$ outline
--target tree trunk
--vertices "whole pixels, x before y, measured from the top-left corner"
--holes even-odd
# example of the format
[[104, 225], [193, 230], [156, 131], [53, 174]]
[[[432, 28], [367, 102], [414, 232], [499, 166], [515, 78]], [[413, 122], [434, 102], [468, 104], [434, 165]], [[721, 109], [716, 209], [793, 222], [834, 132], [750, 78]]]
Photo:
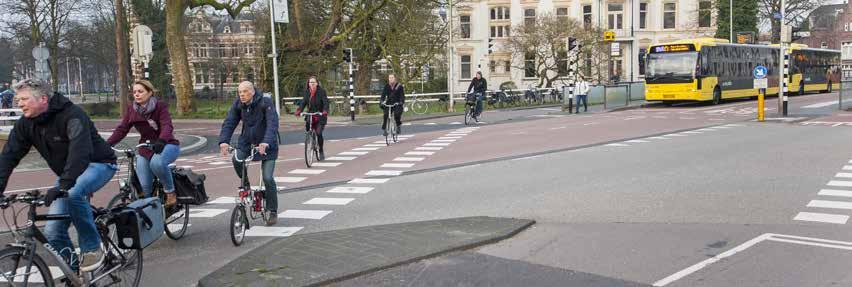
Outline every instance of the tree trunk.
[[128, 72], [129, 59], [128, 54], [128, 46], [127, 35], [125, 34], [126, 28], [125, 9], [123, 6], [123, 0], [114, 0], [116, 13], [115, 26], [116, 50], [117, 48], [116, 59], [116, 72], [118, 77], [118, 81], [120, 114], [123, 118], [128, 103], [129, 87], [130, 78]]
[[193, 90], [185, 42], [182, 31], [182, 26], [183, 14], [187, 7], [186, 1], [180, 0], [168, 0], [166, 4], [166, 42], [171, 62], [171, 69], [177, 102], [177, 111], [178, 115], [184, 115], [190, 113], [192, 109], [192, 102]]

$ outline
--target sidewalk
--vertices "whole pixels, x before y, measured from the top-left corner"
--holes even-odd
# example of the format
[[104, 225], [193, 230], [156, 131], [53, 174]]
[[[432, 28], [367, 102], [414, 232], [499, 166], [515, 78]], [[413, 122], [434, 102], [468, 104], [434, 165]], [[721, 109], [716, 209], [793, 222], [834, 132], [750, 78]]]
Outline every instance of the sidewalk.
[[506, 239], [534, 224], [532, 220], [487, 217], [466, 217], [460, 218], [373, 226], [304, 234], [273, 240], [262, 246], [249, 252], [199, 280], [198, 287], [223, 286], [316, 286], [335, 282], [455, 251], [472, 248]]

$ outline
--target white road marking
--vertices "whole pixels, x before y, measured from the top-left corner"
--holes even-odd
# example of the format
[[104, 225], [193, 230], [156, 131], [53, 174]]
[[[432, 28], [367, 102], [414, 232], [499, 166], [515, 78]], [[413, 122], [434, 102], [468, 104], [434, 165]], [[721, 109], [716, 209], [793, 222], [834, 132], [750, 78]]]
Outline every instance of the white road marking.
[[450, 143], [455, 142], [458, 140], [456, 139], [436, 139], [431, 141], [431, 142], [436, 143]]
[[655, 137], [650, 137], [647, 139], [655, 139], [662, 140], [666, 139], [664, 140], [671, 139], [669, 138], [658, 136]]
[[272, 226], [254, 225], [249, 229], [245, 231], [245, 236], [252, 237], [289, 237], [304, 228], [302, 227], [278, 227]]
[[642, 140], [629, 140], [625, 142], [629, 143], [648, 143], [648, 141]]
[[282, 213], [278, 214], [278, 218], [288, 218], [309, 219], [321, 219], [326, 216], [333, 212], [330, 210], [286, 210]]
[[326, 159], [328, 161], [350, 161], [356, 159], [356, 157], [331, 157]]
[[[41, 274], [37, 269], [33, 268], [31, 271], [32, 272], [28, 278], [28, 283], [44, 283], [45, 281]], [[60, 268], [56, 266], [49, 266], [48, 270], [49, 269], [51, 276], [55, 280], [62, 278], [64, 274]], [[16, 269], [15, 274], [25, 274], [27, 266], [23, 266]], [[23, 282], [25, 277], [20, 276], [15, 276], [12, 282]]]
[[391, 179], [389, 178], [356, 178], [349, 181], [348, 184], [381, 184], [385, 183]]
[[688, 135], [676, 134], [666, 134], [668, 135], [664, 135], [664, 137], [685, 137]]
[[235, 197], [220, 197], [216, 199], [211, 201], [209, 201], [205, 204], [232, 204], [236, 203], [237, 198]]
[[436, 151], [441, 150], [444, 148], [442, 147], [418, 147], [414, 149], [418, 151]]
[[612, 146], [621, 147], [625, 147], [630, 146], [626, 144], [612, 143], [611, 144], [607, 144], [604, 146]]
[[840, 178], [852, 178], [852, 173], [837, 173], [835, 176], [835, 177]]
[[[852, 170], [852, 165], [847, 165], [843, 167], [842, 170]], [[850, 163], [852, 163], [851, 161]]]
[[813, 104], [801, 107], [804, 109], [820, 108], [830, 106], [837, 105], [838, 103], [838, 102], [836, 99], [835, 101], [825, 102]]
[[345, 152], [342, 152], [337, 155], [348, 156], [356, 156], [365, 155], [369, 153], [370, 152], [360, 152], [349, 151]]
[[374, 151], [379, 149], [379, 147], [360, 147], [362, 148], [357, 148], [351, 149], [354, 151]]
[[394, 170], [370, 170], [372, 171], [368, 171], [365, 175], [370, 176], [398, 176], [402, 174], [402, 171]]
[[429, 122], [431, 123], [426, 123], [423, 125], [437, 125], [437, 123]]
[[369, 144], [363, 145], [366, 147], [383, 147], [387, 145], [385, 144], [387, 143], [383, 142], [380, 144]]
[[410, 168], [414, 166], [414, 164], [412, 163], [386, 163], [379, 166], [382, 168]]
[[416, 156], [431, 155], [432, 155], [436, 152], [424, 151], [414, 151], [410, 152], [406, 152], [404, 155]]
[[286, 183], [296, 183], [301, 182], [307, 179], [306, 177], [275, 177], [275, 181], [277, 182]]
[[849, 220], [849, 216], [845, 215], [831, 214], [821, 213], [799, 212], [794, 218], [794, 220], [801, 221], [821, 222], [825, 223], [844, 224]]
[[314, 198], [304, 202], [303, 203], [303, 204], [310, 205], [345, 205], [349, 203], [354, 200], [356, 199], [352, 198]]
[[852, 181], [831, 181], [826, 185], [830, 186], [847, 187], [852, 187]]
[[703, 134], [703, 132], [695, 131], [687, 131], [682, 133], [686, 134]]
[[431, 142], [423, 145], [424, 146], [448, 146], [452, 143], [439, 143]]
[[852, 191], [848, 190], [840, 190], [826, 189], [822, 189], [818, 194], [818, 195], [825, 196], [833, 196], [848, 197], [852, 197]]
[[312, 166], [321, 167], [335, 167], [340, 165], [343, 163], [337, 162], [316, 162], [312, 164]]
[[393, 160], [394, 161], [413, 162], [417, 162], [422, 161], [426, 158], [420, 157], [398, 157]]
[[711, 264], [740, 252], [770, 237], [772, 235], [767, 233], [759, 236], [729, 250], [700, 262], [660, 280], [654, 283], [653, 286], [664, 286], [689, 275]]
[[442, 140], [453, 139], [458, 140], [456, 139], [460, 139], [463, 137], [459, 136], [446, 136], [442, 137], [439, 137], [438, 140]]
[[452, 122], [448, 124], [452, 125], [459, 125], [463, 123], [460, 122]]
[[219, 162], [210, 162], [207, 164], [214, 165], [220, 165], [229, 164], [232, 162], [217, 161]]
[[325, 192], [332, 193], [340, 193], [361, 194], [365, 194], [373, 190], [375, 188], [371, 187], [352, 187], [338, 186], [340, 187], [335, 187]]
[[227, 212], [230, 210], [228, 209], [197, 209], [194, 208], [190, 209], [190, 218], [211, 218]]
[[325, 172], [327, 170], [317, 169], [296, 169], [289, 172], [291, 174], [300, 174], [315, 175], [320, 174]]
[[558, 127], [550, 128], [550, 130], [556, 130], [568, 128], [565, 126], [562, 126]]
[[812, 200], [806, 205], [809, 207], [825, 208], [838, 209], [845, 209], [852, 210], [852, 202], [837, 201], [817, 200]]

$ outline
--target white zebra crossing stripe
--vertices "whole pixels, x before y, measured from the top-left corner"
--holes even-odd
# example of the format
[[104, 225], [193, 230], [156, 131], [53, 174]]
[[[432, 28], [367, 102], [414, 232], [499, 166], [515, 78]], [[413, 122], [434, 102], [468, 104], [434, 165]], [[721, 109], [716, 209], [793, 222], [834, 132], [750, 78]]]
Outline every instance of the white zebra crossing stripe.
[[335, 187], [327, 191], [329, 193], [342, 193], [361, 194], [365, 194], [373, 190], [375, 188], [371, 187], [356, 187], [338, 186], [340, 187]]
[[324, 173], [327, 170], [317, 169], [296, 169], [289, 172], [291, 174], [298, 174], [315, 175]]
[[343, 157], [338, 156], [334, 157], [330, 157], [325, 160], [327, 161], [350, 161], [356, 159], [356, 157]]
[[385, 183], [391, 179], [389, 178], [356, 178], [349, 181], [348, 184], [381, 184]]
[[840, 178], [852, 178], [852, 173], [837, 173], [835, 176], [835, 177]]
[[345, 205], [349, 203], [355, 199], [353, 198], [314, 198], [312, 199], [302, 203], [308, 205]]
[[[27, 278], [28, 283], [45, 283], [44, 277], [41, 274], [37, 269], [33, 268], [32, 267], [30, 276]], [[57, 266], [49, 266], [48, 268], [53, 279], [53, 280], [57, 280], [65, 276], [62, 270]], [[15, 274], [25, 274], [27, 266], [23, 266], [16, 269]], [[16, 283], [19, 282], [24, 283], [24, 276], [16, 276], [12, 281]]]
[[384, 143], [379, 144], [375, 143], [371, 144], [367, 144], [363, 146], [367, 147], [382, 147], [386, 146], [386, 143], [382, 142]]
[[459, 136], [446, 136], [444, 137], [439, 137], [438, 140], [453, 139], [460, 139], [463, 137]]
[[330, 210], [286, 210], [282, 213], [278, 214], [278, 218], [286, 218], [307, 219], [321, 219], [329, 214], [333, 212]]
[[822, 189], [818, 194], [818, 195], [825, 196], [833, 196], [848, 197], [852, 197], [852, 191], [850, 190], [840, 190], [826, 189]]
[[412, 163], [386, 163], [380, 166], [382, 168], [410, 168], [414, 166], [414, 164]]
[[852, 181], [831, 181], [826, 185], [830, 186], [847, 187], [852, 187]]
[[306, 180], [304, 179], [308, 179], [305, 177], [275, 177], [275, 181], [277, 182], [286, 183], [296, 183]]
[[383, 141], [376, 141], [372, 143], [374, 144], [381, 144], [386, 146], [386, 141], [382, 140]]
[[850, 216], [844, 215], [819, 213], [799, 212], [794, 219], [800, 221], [807, 221], [828, 223], [841, 224], [845, 224], [848, 220]]
[[432, 155], [436, 152], [424, 151], [415, 151], [411, 152], [407, 152], [403, 155], [414, 156], [431, 155]]
[[431, 142], [440, 143], [451, 143], [457, 141], [456, 139], [436, 139], [431, 141]]
[[217, 161], [219, 162], [210, 162], [207, 164], [214, 165], [222, 165], [229, 164], [232, 162]]
[[852, 202], [837, 201], [817, 200], [813, 200], [807, 204], [808, 207], [826, 208], [839, 209], [852, 209]]
[[424, 146], [448, 146], [452, 143], [437, 143], [431, 142], [423, 145]]
[[393, 160], [393, 161], [412, 162], [417, 162], [422, 161], [426, 158], [420, 157], [398, 157]]
[[311, 164], [313, 165], [311, 166], [320, 167], [335, 167], [340, 165], [343, 163], [337, 162], [316, 162]]
[[[844, 170], [848, 171], [852, 170], [852, 165], [847, 165], [843, 167], [842, 170]], [[850, 163], [852, 163], [851, 161]]]
[[229, 209], [196, 209], [192, 208], [194, 209], [190, 209], [190, 218], [210, 218], [215, 217], [221, 214], [225, 213], [229, 211]]
[[302, 227], [280, 227], [270, 226], [257, 225], [250, 227], [252, 228], [245, 231], [245, 236], [250, 237], [289, 237], [304, 228]]
[[211, 201], [209, 201], [205, 204], [232, 204], [236, 203], [237, 198], [235, 197], [220, 197], [216, 199]]
[[442, 147], [418, 147], [414, 149], [418, 151], [436, 151], [441, 150], [444, 148]]
[[348, 152], [343, 152], [338, 154], [338, 155], [345, 156], [357, 156], [364, 155], [368, 154], [368, 152], [364, 152], [346, 151]]
[[374, 151], [379, 149], [379, 147], [360, 147], [362, 148], [357, 148], [351, 149], [354, 151]]
[[370, 176], [398, 176], [402, 174], [402, 171], [394, 170], [370, 170], [372, 171], [368, 171], [365, 175]]

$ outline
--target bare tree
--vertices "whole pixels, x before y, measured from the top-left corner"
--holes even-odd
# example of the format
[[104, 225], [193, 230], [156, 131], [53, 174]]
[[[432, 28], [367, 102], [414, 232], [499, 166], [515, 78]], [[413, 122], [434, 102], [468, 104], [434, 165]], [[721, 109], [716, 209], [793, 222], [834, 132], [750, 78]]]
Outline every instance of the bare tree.
[[514, 27], [511, 35], [508, 39], [507, 47], [515, 59], [521, 59], [521, 61], [513, 61], [514, 67], [523, 70], [528, 75], [533, 74], [539, 81], [537, 87], [550, 87], [561, 77], [565, 77], [567, 72], [567, 62], [568, 58], [566, 46], [568, 37], [582, 38], [582, 34], [586, 34], [582, 24], [575, 19], [558, 17], [551, 14], [545, 14], [537, 18], [534, 25], [519, 25]]
[[[785, 0], [785, 8], [784, 23], [787, 25], [796, 25], [802, 22], [808, 15], [812, 11], [825, 3], [825, 0]], [[760, 0], [759, 7], [759, 18], [764, 25], [767, 21], [771, 26], [772, 43], [778, 43], [780, 39], [780, 20], [776, 16], [780, 15], [781, 0]]]

